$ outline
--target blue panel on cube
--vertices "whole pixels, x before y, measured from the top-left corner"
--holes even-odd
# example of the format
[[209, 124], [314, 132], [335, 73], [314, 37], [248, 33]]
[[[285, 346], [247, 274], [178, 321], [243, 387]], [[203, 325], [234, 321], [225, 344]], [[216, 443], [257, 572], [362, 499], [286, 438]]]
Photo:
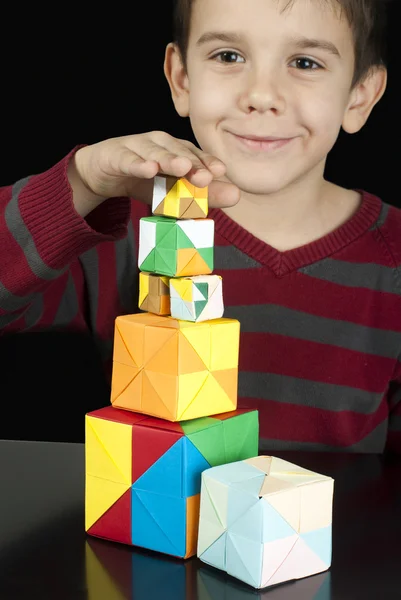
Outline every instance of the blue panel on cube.
[[132, 544], [145, 548], [181, 557], [185, 556], [186, 548], [186, 500], [182, 498], [176, 498], [139, 490], [135, 490], [133, 485], [132, 492]]
[[275, 540], [292, 536], [297, 533], [288, 523], [276, 509], [265, 500], [261, 500], [264, 509], [263, 520], [263, 537], [262, 539], [264, 543], [276, 541]]
[[302, 533], [300, 536], [316, 555], [326, 564], [330, 567], [332, 555], [332, 530], [331, 526], [326, 527], [311, 531], [306, 533]]
[[260, 500], [258, 496], [243, 490], [230, 487], [228, 489], [227, 525], [229, 527], [247, 512], [250, 508], [256, 504], [259, 504]]
[[204, 470], [212, 467], [201, 453], [187, 437], [182, 437], [184, 459], [183, 478], [183, 489], [184, 497], [189, 497], [200, 493], [201, 485], [201, 475]]
[[227, 533], [224, 533], [214, 542], [202, 553], [201, 557], [202, 561], [224, 571], [226, 570], [226, 543]]
[[227, 536], [226, 555], [226, 559], [227, 573], [245, 582], [254, 587], [259, 587], [261, 583], [262, 569], [263, 545], [259, 543], [248, 540], [235, 535], [228, 532]]
[[133, 485], [133, 489], [138, 490], [145, 490], [169, 496], [183, 497], [182, 482], [183, 458], [183, 442], [186, 438], [182, 437], [161, 456], [150, 468], [141, 475]]
[[262, 544], [263, 513], [263, 506], [262, 501], [258, 500], [256, 504], [247, 509], [244, 514], [237, 519], [234, 523], [230, 525], [230, 532], [237, 535]]

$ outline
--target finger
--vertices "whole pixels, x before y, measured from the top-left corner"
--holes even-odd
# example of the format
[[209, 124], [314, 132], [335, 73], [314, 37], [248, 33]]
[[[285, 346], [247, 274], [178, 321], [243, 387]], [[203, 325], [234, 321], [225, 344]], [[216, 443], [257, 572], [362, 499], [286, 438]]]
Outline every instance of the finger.
[[143, 139], [143, 153], [147, 158], [151, 158], [158, 161], [164, 173], [182, 177], [187, 176], [193, 184], [202, 187], [207, 186], [211, 181], [213, 177], [224, 175], [225, 169], [223, 163], [201, 151], [196, 149], [194, 145], [184, 140], [177, 139], [163, 132], [153, 132], [153, 138]]
[[215, 180], [209, 185], [208, 192], [208, 203], [211, 208], [226, 208], [236, 205], [240, 199], [240, 191], [238, 187], [231, 183]]
[[193, 154], [195, 154], [205, 167], [212, 173], [215, 178], [221, 177], [225, 174], [226, 170], [226, 166], [221, 160], [214, 156], [207, 153], [193, 145], [191, 142], [187, 142], [184, 140], [181, 142], [186, 145], [190, 148]]
[[151, 178], [155, 176], [159, 169], [159, 164], [155, 161], [142, 159], [142, 157], [128, 149], [123, 149], [110, 162], [111, 174], [115, 176], [119, 176], [123, 175], [144, 178]]

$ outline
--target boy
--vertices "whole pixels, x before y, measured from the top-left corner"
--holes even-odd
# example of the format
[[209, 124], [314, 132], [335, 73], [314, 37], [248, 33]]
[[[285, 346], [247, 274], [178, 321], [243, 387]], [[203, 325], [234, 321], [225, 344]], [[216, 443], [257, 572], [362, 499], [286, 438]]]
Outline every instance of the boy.
[[159, 131], [113, 139], [77, 149], [50, 170], [2, 190], [0, 320], [4, 332], [53, 327], [88, 328], [99, 338], [105, 360], [111, 361], [114, 320], [117, 314], [138, 312], [138, 272], [136, 263], [139, 218], [148, 215], [153, 178], [158, 172], [188, 177], [195, 186], [210, 186], [211, 217], [216, 224], [215, 271], [223, 276], [225, 315], [241, 322], [239, 405], [259, 408], [261, 448], [374, 452], [401, 451], [401, 286], [398, 269], [401, 262], [401, 212], [366, 192], [341, 188], [324, 179], [325, 160], [342, 128], [350, 134], [360, 131], [385, 90], [387, 73], [381, 55], [381, 2], [377, 0], [205, 0], [178, 0], [176, 10], [176, 43], [167, 45], [164, 68], [177, 113], [189, 118], [200, 148]]

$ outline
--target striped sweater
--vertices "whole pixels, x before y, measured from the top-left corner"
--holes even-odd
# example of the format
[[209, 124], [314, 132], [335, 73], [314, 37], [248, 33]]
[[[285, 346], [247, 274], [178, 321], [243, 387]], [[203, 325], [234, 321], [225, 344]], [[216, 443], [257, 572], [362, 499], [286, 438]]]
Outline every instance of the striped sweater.
[[[363, 201], [358, 211], [347, 223], [321, 239], [292, 250], [280, 252], [251, 235], [220, 210], [212, 209], [208, 215], [215, 220], [215, 273], [222, 276], [226, 317], [239, 319], [241, 327], [238, 396], [238, 406], [258, 408], [259, 413], [261, 449], [276, 450], [288, 449], [363, 452], [401, 451], [401, 210], [363, 191]], [[69, 154], [49, 170], [0, 189], [0, 329], [2, 333], [63, 327], [90, 332], [96, 337], [110, 374], [115, 319], [117, 315], [138, 312], [138, 270], [137, 266], [139, 219], [150, 214], [150, 207], [126, 198], [108, 199], [84, 220], [75, 212], [66, 173]]]

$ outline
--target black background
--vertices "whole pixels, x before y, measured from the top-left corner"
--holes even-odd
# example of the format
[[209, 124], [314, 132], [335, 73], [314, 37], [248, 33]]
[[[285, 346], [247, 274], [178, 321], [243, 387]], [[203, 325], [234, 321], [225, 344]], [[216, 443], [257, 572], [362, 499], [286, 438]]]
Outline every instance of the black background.
[[[175, 112], [163, 70], [164, 50], [171, 37], [171, 1], [159, 0], [155, 2], [124, 4], [116, 2], [93, 7], [91, 14], [87, 8], [51, 4], [42, 12], [37, 4], [3, 10], [0, 36], [1, 94], [1, 156], [0, 185], [8, 185], [18, 179], [47, 169], [78, 144], [95, 142], [110, 137], [161, 129], [177, 137], [193, 140], [188, 119], [181, 119]], [[77, 334], [23, 334], [2, 339], [0, 345], [0, 438], [83, 441], [84, 412], [109, 404], [109, 387], [103, 382], [100, 362], [91, 340]], [[328, 159], [326, 177], [345, 187], [365, 189], [393, 205], [401, 207], [401, 197], [398, 179], [401, 162], [400, 140], [399, 27], [401, 20], [401, 0], [395, 0], [388, 4], [388, 61], [389, 81], [386, 93], [361, 132], [351, 136], [341, 132], [336, 145]]]

